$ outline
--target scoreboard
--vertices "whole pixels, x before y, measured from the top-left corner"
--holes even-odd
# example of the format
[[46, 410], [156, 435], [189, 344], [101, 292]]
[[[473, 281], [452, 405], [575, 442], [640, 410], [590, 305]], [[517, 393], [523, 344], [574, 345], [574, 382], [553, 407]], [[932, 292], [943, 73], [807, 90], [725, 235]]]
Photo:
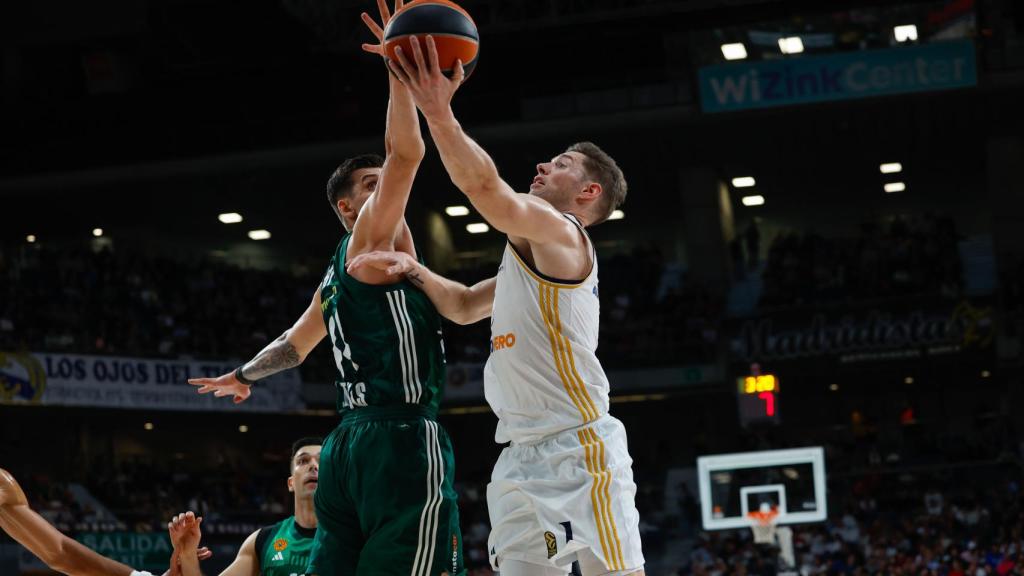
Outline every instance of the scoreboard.
[[741, 426], [746, 427], [751, 424], [759, 423], [780, 424], [779, 413], [779, 380], [774, 374], [760, 374], [741, 377], [737, 379], [737, 400]]

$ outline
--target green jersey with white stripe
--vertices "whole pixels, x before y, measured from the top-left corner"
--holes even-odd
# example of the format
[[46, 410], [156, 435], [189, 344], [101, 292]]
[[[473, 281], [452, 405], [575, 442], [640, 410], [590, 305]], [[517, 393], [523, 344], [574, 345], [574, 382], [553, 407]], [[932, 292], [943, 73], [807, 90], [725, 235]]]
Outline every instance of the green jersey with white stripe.
[[338, 392], [337, 408], [340, 414], [359, 407], [419, 404], [436, 412], [444, 387], [446, 373], [440, 316], [426, 295], [406, 280], [393, 285], [371, 285], [360, 282], [347, 273], [345, 260], [350, 233], [340, 243], [320, 286], [323, 316], [331, 341], [337, 375], [336, 384]]

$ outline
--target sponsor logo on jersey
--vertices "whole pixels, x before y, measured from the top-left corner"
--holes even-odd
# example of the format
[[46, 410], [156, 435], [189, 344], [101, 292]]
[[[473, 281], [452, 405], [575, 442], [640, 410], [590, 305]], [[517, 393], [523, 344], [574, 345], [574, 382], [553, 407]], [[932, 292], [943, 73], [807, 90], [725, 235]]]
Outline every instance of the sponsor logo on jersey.
[[274, 557], [273, 555], [272, 561], [279, 562], [280, 562], [284, 561], [284, 557], [282, 553], [277, 551], [277, 555], [276, 553]]
[[516, 341], [516, 337], [514, 333], [511, 332], [506, 334], [496, 336], [492, 339], [491, 346], [491, 352], [514, 347]]
[[280, 552], [285, 550], [288, 546], [288, 542], [285, 538], [280, 538], [274, 541], [273, 546], [276, 551]]
[[457, 535], [452, 534], [452, 573], [457, 573], [458, 555], [458, 540]]
[[550, 531], [547, 531], [544, 533], [544, 537], [547, 549], [547, 557], [551, 558], [557, 554], [557, 541], [554, 533]]

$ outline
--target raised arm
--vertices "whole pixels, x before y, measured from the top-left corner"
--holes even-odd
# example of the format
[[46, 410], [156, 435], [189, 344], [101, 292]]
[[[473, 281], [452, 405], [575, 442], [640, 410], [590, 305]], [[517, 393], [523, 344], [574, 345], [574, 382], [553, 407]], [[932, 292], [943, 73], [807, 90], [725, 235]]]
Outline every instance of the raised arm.
[[427, 52], [425, 56], [415, 36], [411, 41], [413, 62], [398, 48], [398, 64], [391, 62], [391, 68], [408, 88], [417, 106], [426, 118], [430, 132], [447, 171], [454, 184], [461, 190], [480, 213], [493, 227], [510, 236], [524, 238], [532, 242], [543, 243], [558, 241], [574, 242], [576, 232], [572, 225], [547, 202], [529, 195], [516, 193], [500, 176], [492, 159], [483, 148], [465, 133], [453, 113], [450, 102], [465, 75], [459, 62], [452, 80], [441, 74], [434, 38], [427, 36]]
[[[360, 210], [349, 246], [349, 255], [353, 256], [366, 251], [377, 249], [393, 249], [396, 237], [404, 220], [404, 215], [412, 185], [425, 151], [415, 105], [407, 88], [392, 75], [388, 74], [390, 96], [386, 118], [385, 137], [386, 156], [375, 191]], [[383, 30], [364, 12], [362, 16], [367, 26], [380, 41], [383, 37]], [[382, 22], [386, 26], [390, 16], [385, 0], [377, 0]], [[383, 48], [379, 45], [367, 45], [363, 48], [369, 52], [383, 55]], [[403, 6], [400, 0], [396, 5], [396, 10]]]
[[496, 278], [492, 277], [469, 287], [436, 274], [404, 252], [393, 252], [375, 251], [355, 257], [348, 263], [350, 272], [362, 267], [368, 267], [383, 271], [389, 275], [403, 275], [411, 282], [423, 290], [442, 316], [458, 324], [470, 324], [491, 316], [495, 290]]
[[310, 304], [293, 326], [259, 352], [255, 357], [233, 372], [214, 378], [197, 378], [188, 380], [189, 384], [199, 387], [198, 392], [202, 394], [213, 392], [216, 397], [233, 396], [234, 402], [239, 403], [245, 400], [251, 394], [251, 384], [255, 381], [301, 364], [312, 350], [327, 334], [321, 313], [321, 301], [319, 289], [317, 289]]
[[0, 528], [15, 540], [39, 558], [51, 569], [72, 576], [128, 576], [134, 573], [132, 568], [97, 554], [80, 543], [64, 535], [39, 515], [31, 510], [23, 492], [15, 479], [6, 471], [0, 468]]

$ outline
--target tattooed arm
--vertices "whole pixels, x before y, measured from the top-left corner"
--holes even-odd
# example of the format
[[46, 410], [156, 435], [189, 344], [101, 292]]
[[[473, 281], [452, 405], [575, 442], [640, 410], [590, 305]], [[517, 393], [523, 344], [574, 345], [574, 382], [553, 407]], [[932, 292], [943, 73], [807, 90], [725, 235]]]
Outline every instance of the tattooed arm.
[[445, 278], [429, 269], [406, 253], [402, 252], [375, 251], [359, 255], [348, 262], [348, 271], [364, 267], [385, 271], [389, 275], [402, 275], [426, 294], [440, 314], [455, 323], [464, 325], [474, 323], [491, 315], [496, 283], [496, 277], [489, 278], [470, 286]]
[[309, 353], [327, 334], [321, 313], [321, 301], [318, 289], [309, 306], [295, 324], [236, 371], [214, 378], [198, 378], [188, 380], [189, 384], [199, 387], [198, 392], [202, 394], [213, 392], [216, 397], [233, 396], [234, 402], [239, 403], [245, 400], [251, 394], [251, 382], [261, 379], [301, 364]]

